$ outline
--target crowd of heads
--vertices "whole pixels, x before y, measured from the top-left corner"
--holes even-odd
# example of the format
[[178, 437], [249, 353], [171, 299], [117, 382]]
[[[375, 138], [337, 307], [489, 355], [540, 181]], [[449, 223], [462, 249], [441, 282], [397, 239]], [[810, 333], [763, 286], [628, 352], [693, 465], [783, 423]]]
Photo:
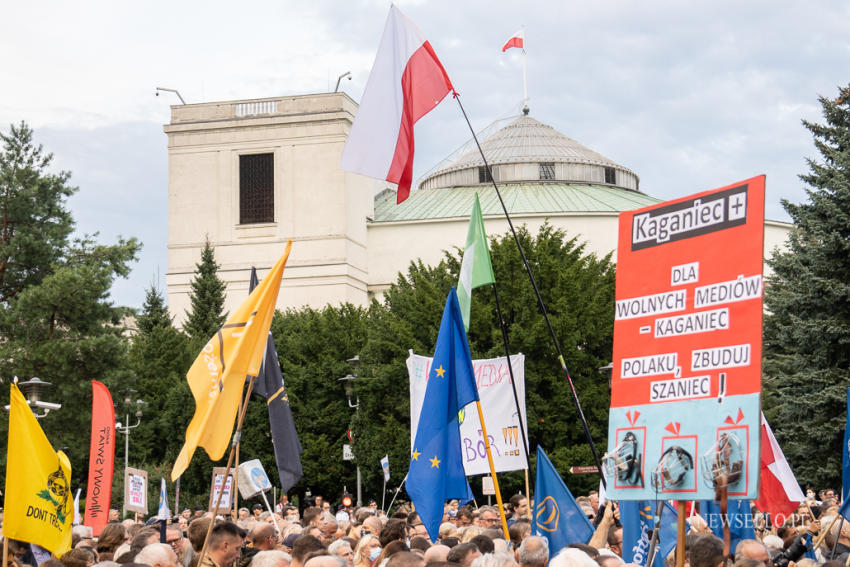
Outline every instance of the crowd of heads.
[[[283, 500], [272, 513], [259, 505], [241, 508], [231, 517], [214, 516], [202, 509], [185, 509], [164, 526], [154, 519], [144, 523], [138, 519], [119, 521], [117, 510], [111, 511], [111, 520], [95, 539], [87, 526], [74, 526], [72, 548], [57, 558], [35, 545], [8, 540], [8, 559], [13, 567], [453, 567], [617, 567], [625, 564], [623, 534], [617, 503], [600, 503], [595, 491], [576, 500], [595, 528], [590, 542], [574, 542], [550, 557], [548, 539], [533, 534], [531, 512], [527, 498], [517, 494], [506, 503], [504, 516], [496, 506], [462, 506], [455, 500], [447, 502], [438, 530], [431, 535], [418, 514], [403, 504], [388, 517], [373, 502], [361, 508], [332, 509], [330, 503], [317, 496], [303, 511]], [[840, 519], [835, 491], [827, 490], [816, 493], [809, 491], [806, 502], [786, 518], [770, 518], [753, 509], [752, 520], [756, 538], [739, 541], [734, 549], [725, 549], [723, 541], [712, 533], [712, 518], [693, 509], [688, 517], [688, 534], [684, 542], [686, 566], [693, 567], [842, 567], [850, 562], [850, 523]], [[676, 565], [673, 552], [659, 560], [667, 567]]]

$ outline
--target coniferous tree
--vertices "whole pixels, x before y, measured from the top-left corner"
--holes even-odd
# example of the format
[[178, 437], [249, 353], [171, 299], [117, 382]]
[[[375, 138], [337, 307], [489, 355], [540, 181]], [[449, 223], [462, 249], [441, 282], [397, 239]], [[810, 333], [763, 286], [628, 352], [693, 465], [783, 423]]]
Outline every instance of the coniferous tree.
[[[135, 239], [119, 240], [117, 244], [103, 245], [86, 236], [72, 240], [73, 219], [66, 207], [66, 199], [77, 190], [68, 185], [69, 173], [52, 174], [49, 170], [51, 156], [34, 144], [32, 132], [24, 123], [0, 136], [0, 211], [2, 231], [0, 238], [0, 377], [8, 379], [16, 375], [23, 380], [37, 377], [54, 385], [44, 394], [48, 400], [61, 403], [63, 408], [48, 415], [40, 423], [54, 447], [65, 447], [74, 469], [74, 487], [85, 485], [90, 429], [91, 379], [98, 379], [110, 386], [133, 383], [134, 377], [127, 364], [127, 341], [124, 335], [127, 310], [113, 305], [108, 297], [114, 278], [127, 276], [140, 247]], [[0, 439], [6, 436], [7, 420], [0, 420]], [[4, 451], [0, 456], [0, 475], [7, 457]], [[8, 386], [2, 389], [3, 400], [8, 400]]]
[[803, 122], [814, 138], [821, 159], [808, 159], [809, 172], [800, 178], [807, 184], [807, 201], [801, 204], [782, 202], [794, 225], [789, 237], [787, 250], [774, 253], [769, 263], [774, 273], [766, 288], [765, 353], [765, 412], [800, 482], [815, 487], [836, 486], [840, 483], [843, 427], [845, 419], [845, 389], [850, 383], [850, 226], [850, 87], [844, 87], [835, 101], [820, 96], [825, 123]]
[[191, 283], [190, 302], [191, 309], [186, 312], [187, 318], [183, 326], [184, 331], [188, 334], [194, 343], [200, 343], [205, 342], [221, 328], [227, 318], [223, 311], [225, 299], [226, 286], [218, 276], [219, 265], [215, 262], [214, 251], [208, 239], [201, 252], [201, 261], [196, 266], [196, 275]]
[[153, 283], [148, 290], [142, 308], [136, 319], [137, 327], [141, 335], [148, 335], [156, 328], [163, 328], [171, 325], [173, 318], [169, 315], [165, 300], [160, 290]]

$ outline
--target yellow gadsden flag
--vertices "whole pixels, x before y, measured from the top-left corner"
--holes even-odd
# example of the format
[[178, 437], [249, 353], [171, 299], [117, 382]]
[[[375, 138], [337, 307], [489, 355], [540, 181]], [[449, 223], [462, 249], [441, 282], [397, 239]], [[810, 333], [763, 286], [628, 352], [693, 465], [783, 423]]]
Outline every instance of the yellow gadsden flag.
[[61, 451], [54, 451], [18, 387], [13, 383], [11, 390], [5, 494], [3, 535], [9, 538], [34, 543], [52, 552], [58, 557], [71, 547], [73, 515], [73, 498], [70, 487], [71, 467], [67, 456]]
[[175, 481], [185, 470], [198, 446], [203, 447], [212, 461], [220, 460], [226, 451], [232, 432], [246, 375], [258, 376], [277, 299], [283, 272], [292, 244], [289, 240], [283, 255], [262, 281], [216, 334], [206, 344], [187, 373], [187, 380], [194, 397], [196, 406], [194, 415], [186, 431], [186, 441], [174, 464], [171, 477]]

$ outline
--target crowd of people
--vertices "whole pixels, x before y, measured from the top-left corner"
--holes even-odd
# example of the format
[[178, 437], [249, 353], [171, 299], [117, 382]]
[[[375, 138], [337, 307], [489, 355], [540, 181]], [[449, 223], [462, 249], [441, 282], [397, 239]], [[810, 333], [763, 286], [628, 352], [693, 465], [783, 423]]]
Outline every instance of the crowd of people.
[[[119, 521], [118, 510], [111, 510], [110, 521], [95, 539], [87, 526], [74, 526], [72, 548], [57, 558], [37, 545], [8, 540], [8, 564], [18, 567], [301, 567], [617, 567], [634, 554], [623, 548], [623, 531], [616, 503], [600, 503], [599, 496], [594, 492], [576, 501], [596, 528], [589, 542], [574, 542], [550, 556], [548, 539], [534, 534], [528, 500], [517, 494], [504, 504], [508, 535], [506, 539], [498, 507], [461, 505], [456, 500], [447, 502], [438, 534], [429, 534], [418, 514], [402, 504], [390, 517], [381, 512], [373, 500], [366, 507], [332, 509], [330, 503], [317, 496], [302, 512], [283, 498], [274, 511], [264, 511], [261, 505], [241, 509], [231, 517], [214, 516], [202, 509], [184, 509], [170, 521], [130, 519]], [[850, 563], [850, 524], [838, 515], [839, 503], [834, 491], [826, 490], [817, 495], [810, 491], [796, 512], [777, 525], [754, 509], [754, 538], [740, 540], [733, 549], [724, 549], [724, 543], [710, 529], [711, 520], [692, 510], [685, 542], [685, 563], [691, 567], [816, 567], [844, 567]], [[674, 552], [659, 560], [667, 567], [675, 565]]]

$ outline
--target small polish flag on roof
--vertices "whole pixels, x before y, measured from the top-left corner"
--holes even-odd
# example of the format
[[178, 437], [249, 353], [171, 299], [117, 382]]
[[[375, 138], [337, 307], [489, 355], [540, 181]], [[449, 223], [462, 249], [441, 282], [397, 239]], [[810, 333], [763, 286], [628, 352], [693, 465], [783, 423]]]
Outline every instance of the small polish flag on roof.
[[354, 121], [341, 157], [341, 169], [398, 184], [397, 202], [401, 203], [409, 196], [412, 177], [414, 149], [414, 123], [440, 103], [453, 88], [449, 78], [430, 44], [419, 29], [393, 4], [390, 8], [382, 39]]
[[518, 31], [511, 36], [505, 43], [502, 48], [502, 52], [504, 52], [510, 48], [517, 48], [524, 49], [524, 28]]

